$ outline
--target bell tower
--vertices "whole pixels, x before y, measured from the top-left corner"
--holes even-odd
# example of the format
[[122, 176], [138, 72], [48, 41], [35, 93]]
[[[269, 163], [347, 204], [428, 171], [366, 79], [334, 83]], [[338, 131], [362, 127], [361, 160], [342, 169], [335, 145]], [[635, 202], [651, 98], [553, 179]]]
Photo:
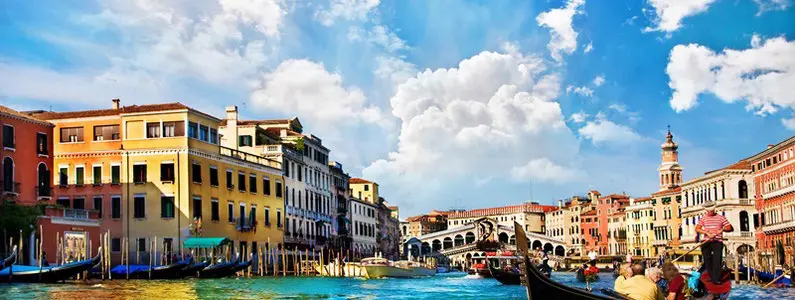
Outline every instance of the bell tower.
[[681, 185], [682, 181], [682, 168], [679, 164], [678, 159], [678, 145], [673, 140], [673, 136], [671, 133], [669, 124], [666, 137], [666, 141], [661, 145], [662, 153], [662, 161], [658, 170], [659, 174], [660, 186], [661, 191], [675, 188]]

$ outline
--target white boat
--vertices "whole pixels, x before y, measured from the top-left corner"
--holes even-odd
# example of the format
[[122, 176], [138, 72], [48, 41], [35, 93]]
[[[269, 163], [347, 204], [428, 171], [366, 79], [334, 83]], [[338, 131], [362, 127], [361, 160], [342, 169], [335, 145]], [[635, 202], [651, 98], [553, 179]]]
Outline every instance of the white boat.
[[393, 278], [407, 278], [429, 276], [435, 275], [436, 269], [417, 262], [403, 260], [401, 261], [393, 262], [387, 259], [378, 257], [371, 258], [362, 259], [361, 265], [366, 271], [366, 278], [382, 278], [386, 277]]

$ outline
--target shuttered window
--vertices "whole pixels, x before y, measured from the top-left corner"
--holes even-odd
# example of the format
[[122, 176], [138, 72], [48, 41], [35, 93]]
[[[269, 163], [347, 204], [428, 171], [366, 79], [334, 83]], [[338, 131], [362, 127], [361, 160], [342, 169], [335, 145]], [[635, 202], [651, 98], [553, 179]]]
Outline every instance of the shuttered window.
[[111, 140], [120, 140], [119, 131], [119, 125], [103, 125], [99, 126], [94, 126], [94, 141]]
[[60, 143], [79, 142], [84, 142], [83, 131], [83, 127], [71, 127], [69, 128], [61, 128], [60, 133]]

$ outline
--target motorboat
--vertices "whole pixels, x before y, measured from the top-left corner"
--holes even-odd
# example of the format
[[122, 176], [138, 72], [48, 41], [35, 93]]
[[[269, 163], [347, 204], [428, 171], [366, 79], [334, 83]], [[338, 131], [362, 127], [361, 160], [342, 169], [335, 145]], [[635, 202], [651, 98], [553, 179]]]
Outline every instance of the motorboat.
[[[100, 248], [95, 257], [66, 264], [55, 266], [42, 266], [10, 265], [0, 271], [0, 282], [56, 282], [70, 279], [83, 272], [87, 271], [99, 263], [101, 259], [102, 248]], [[3, 263], [5, 266], [6, 262], [4, 259]]]
[[432, 276], [436, 274], [436, 268], [432, 268], [421, 263], [412, 261], [405, 260], [394, 262], [384, 258], [378, 257], [364, 258], [361, 263], [362, 266], [365, 270], [365, 274], [367, 278], [382, 278], [386, 277], [391, 278], [407, 278], [428, 276]]

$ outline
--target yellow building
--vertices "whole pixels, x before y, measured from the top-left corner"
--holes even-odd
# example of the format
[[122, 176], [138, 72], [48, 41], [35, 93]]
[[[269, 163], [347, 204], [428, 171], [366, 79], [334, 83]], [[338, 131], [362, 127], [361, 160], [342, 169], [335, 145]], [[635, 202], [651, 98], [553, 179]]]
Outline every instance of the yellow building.
[[378, 184], [364, 179], [358, 178], [352, 178], [349, 180], [349, 184], [352, 191], [351, 195], [361, 200], [376, 204], [379, 198]]
[[[261, 246], [279, 247], [282, 242], [284, 204], [282, 198], [283, 179], [279, 162], [219, 146], [219, 119], [178, 103], [147, 105], [120, 106], [116, 101], [113, 109], [78, 112], [52, 113], [68, 115], [74, 126], [80, 129], [65, 132], [96, 132], [97, 116], [108, 118], [109, 124], [118, 124], [114, 145], [118, 145], [114, 152], [121, 152], [120, 161], [108, 163], [120, 166], [121, 205], [118, 213], [122, 223], [122, 235], [129, 239], [129, 251], [149, 251], [149, 239], [157, 238], [158, 250], [167, 253], [179, 250], [183, 241], [190, 236], [225, 237], [235, 242], [235, 246], [244, 256], [251, 249]], [[83, 139], [76, 144], [101, 144], [107, 141], [92, 139]], [[54, 140], [63, 140], [60, 135], [63, 131], [56, 130]]]
[[647, 257], [652, 255], [651, 250], [654, 239], [654, 232], [653, 228], [654, 216], [654, 209], [651, 203], [652, 198], [648, 197], [642, 198], [630, 198], [630, 205], [626, 207], [627, 249], [630, 254], [637, 256], [643, 256]]

